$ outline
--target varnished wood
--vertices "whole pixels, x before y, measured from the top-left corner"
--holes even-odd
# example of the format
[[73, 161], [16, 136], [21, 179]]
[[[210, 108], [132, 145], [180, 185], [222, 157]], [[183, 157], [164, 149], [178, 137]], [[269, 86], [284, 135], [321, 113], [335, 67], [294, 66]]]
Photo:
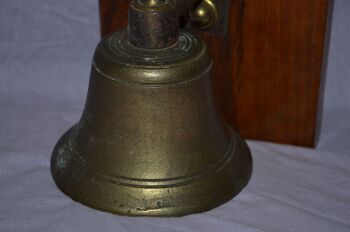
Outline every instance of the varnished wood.
[[[232, 0], [230, 6], [228, 33], [224, 36], [201, 33], [208, 44], [215, 61], [213, 71], [215, 95], [218, 104], [218, 108], [228, 122], [234, 126], [245, 138], [308, 146], [313, 146], [316, 128], [318, 104], [319, 100], [323, 61], [326, 48], [328, 14], [331, 4], [331, 0], [297, 0], [293, 1], [279, 0]], [[102, 36], [126, 26], [128, 1], [122, 0], [100, 0], [101, 26]]]

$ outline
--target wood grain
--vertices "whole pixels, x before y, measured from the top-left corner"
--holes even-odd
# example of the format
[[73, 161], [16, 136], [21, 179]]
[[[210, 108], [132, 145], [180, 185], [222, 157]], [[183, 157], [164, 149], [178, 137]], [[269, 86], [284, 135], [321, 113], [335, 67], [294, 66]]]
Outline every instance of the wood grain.
[[[319, 98], [320, 94], [324, 56], [327, 46], [327, 41], [329, 16], [328, 12], [332, 5], [332, 0], [297, 0], [293, 1], [281, 0], [232, 0], [230, 5], [228, 31], [224, 37], [201, 32], [202, 36], [208, 44], [214, 58], [213, 79], [216, 100], [218, 108], [226, 120], [238, 130], [245, 138], [307, 146], [314, 146]], [[101, 35], [126, 27], [128, 1], [122, 0], [100, 0], [101, 26]]]

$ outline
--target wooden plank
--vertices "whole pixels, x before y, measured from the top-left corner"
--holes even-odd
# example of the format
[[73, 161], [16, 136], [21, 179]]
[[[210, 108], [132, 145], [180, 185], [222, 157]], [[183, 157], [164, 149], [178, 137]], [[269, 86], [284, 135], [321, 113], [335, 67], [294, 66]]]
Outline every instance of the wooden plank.
[[[323, 62], [327, 33], [328, 11], [331, 5], [331, 0], [297, 0], [293, 1], [279, 0], [234, 0], [230, 3], [228, 33], [224, 36], [200, 33], [208, 44], [215, 61], [213, 70], [215, 97], [219, 110], [227, 121], [237, 129], [245, 138], [308, 146], [314, 145]], [[128, 1], [122, 0], [100, 0], [101, 26], [102, 36], [126, 26]]]

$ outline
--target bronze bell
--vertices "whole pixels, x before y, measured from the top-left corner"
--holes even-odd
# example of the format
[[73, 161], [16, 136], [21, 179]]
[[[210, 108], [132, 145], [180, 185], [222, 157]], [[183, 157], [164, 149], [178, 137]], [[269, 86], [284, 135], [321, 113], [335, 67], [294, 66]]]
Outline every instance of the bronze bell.
[[51, 160], [51, 173], [58, 187], [71, 198], [93, 208], [126, 215], [163, 216], [177, 216], [206, 211], [222, 204], [238, 194], [247, 183], [251, 175], [252, 163], [250, 152], [245, 142], [239, 135], [220, 119], [214, 109], [210, 76], [212, 60], [205, 45], [201, 39], [186, 31], [179, 30], [178, 17], [182, 12], [183, 6], [197, 1], [149, 0], [134, 0], [130, 5], [128, 31], [117, 32], [102, 40], [97, 47], [93, 60], [89, 88], [85, 109], [79, 122], [64, 134], [55, 147]]

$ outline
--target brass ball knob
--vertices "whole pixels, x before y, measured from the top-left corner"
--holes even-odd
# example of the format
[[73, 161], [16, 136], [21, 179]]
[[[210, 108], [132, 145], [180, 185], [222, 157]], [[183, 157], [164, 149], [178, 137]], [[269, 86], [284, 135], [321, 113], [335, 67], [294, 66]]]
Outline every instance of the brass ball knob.
[[218, 10], [213, 0], [204, 0], [192, 11], [191, 11], [189, 15], [191, 23], [194, 27], [199, 28], [197, 29], [205, 30], [209, 29], [215, 25], [218, 19]]

